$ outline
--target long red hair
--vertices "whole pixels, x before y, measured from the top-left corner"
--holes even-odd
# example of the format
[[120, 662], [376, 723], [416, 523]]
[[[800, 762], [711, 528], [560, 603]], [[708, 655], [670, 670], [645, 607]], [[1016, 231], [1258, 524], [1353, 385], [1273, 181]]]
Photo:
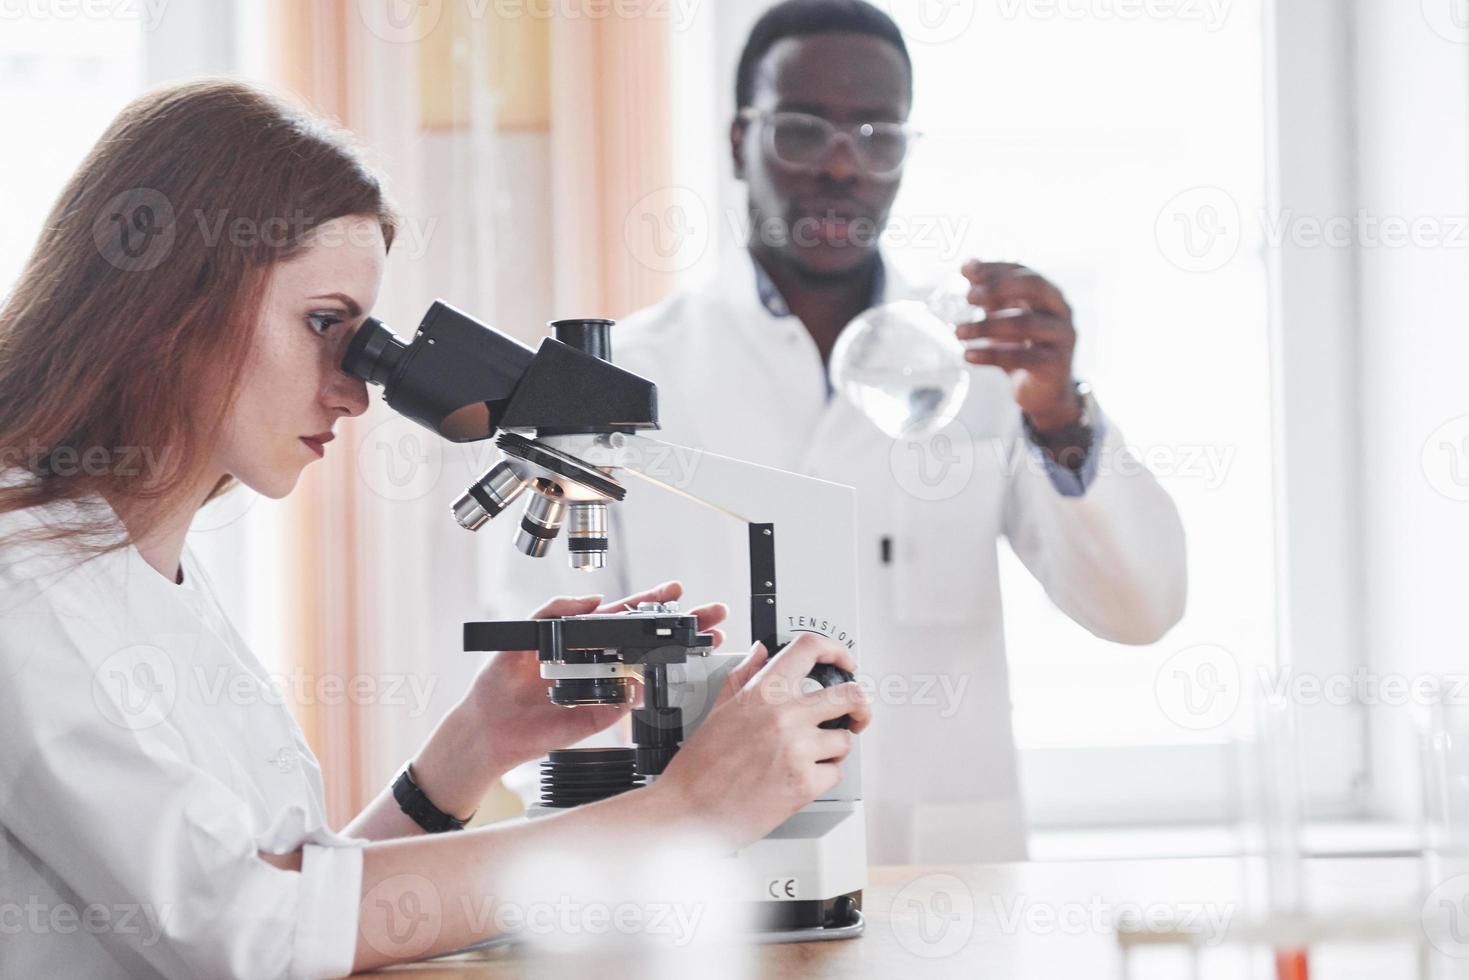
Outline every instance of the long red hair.
[[[397, 221], [381, 183], [345, 133], [307, 112], [242, 82], [210, 79], [168, 86], [139, 97], [120, 113], [70, 180], [51, 212], [23, 272], [0, 308], [0, 469], [23, 477], [0, 484], [0, 514], [57, 501], [80, 501], [98, 494], [128, 507], [128, 528], [89, 547], [106, 552], [147, 534], [200, 478], [235, 395], [271, 269], [297, 252], [312, 229], [338, 217], [375, 215], [391, 248]], [[97, 528], [84, 520], [45, 535], [88, 539]], [[227, 490], [233, 480], [226, 476], [199, 505]]]

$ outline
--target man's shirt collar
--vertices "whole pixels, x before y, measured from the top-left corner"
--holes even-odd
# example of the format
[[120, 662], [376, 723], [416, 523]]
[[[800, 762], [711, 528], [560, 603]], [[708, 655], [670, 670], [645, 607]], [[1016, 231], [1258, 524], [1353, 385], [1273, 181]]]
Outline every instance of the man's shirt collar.
[[[790, 317], [791, 312], [787, 303], [776, 285], [766, 272], [758, 259], [751, 255], [750, 259], [754, 268], [757, 292], [761, 304], [772, 317]], [[887, 286], [887, 275], [884, 262], [879, 254], [873, 280], [873, 286], [868, 305], [869, 308], [879, 305], [883, 302]]]

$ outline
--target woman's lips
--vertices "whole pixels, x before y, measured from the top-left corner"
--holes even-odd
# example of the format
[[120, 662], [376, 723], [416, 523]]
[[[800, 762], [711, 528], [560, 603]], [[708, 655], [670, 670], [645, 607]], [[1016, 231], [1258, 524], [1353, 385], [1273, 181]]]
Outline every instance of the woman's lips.
[[326, 444], [336, 438], [336, 433], [326, 429], [326, 432], [318, 432], [314, 435], [301, 435], [301, 442], [306, 442], [307, 448], [318, 455], [326, 455]]

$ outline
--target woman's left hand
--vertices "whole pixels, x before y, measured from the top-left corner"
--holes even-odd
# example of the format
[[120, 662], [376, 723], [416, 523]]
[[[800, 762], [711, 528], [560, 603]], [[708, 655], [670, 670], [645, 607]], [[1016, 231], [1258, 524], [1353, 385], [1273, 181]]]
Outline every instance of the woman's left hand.
[[[632, 705], [600, 705], [569, 708], [552, 704], [547, 697], [548, 682], [542, 678], [535, 651], [505, 651], [493, 653], [477, 676], [464, 704], [478, 720], [487, 756], [499, 775], [519, 764], [544, 756], [553, 749], [565, 747], [612, 726], [631, 711]], [[651, 590], [603, 605], [601, 595], [551, 600], [533, 614], [536, 619], [566, 616], [616, 613], [644, 602], [669, 602], [679, 600], [684, 590], [679, 582], [668, 582]], [[728, 608], [716, 602], [686, 612], [696, 617], [699, 631], [713, 634], [716, 649], [723, 640], [723, 633], [715, 627], [727, 617]]]
[[[415, 781], [439, 810], [464, 819], [471, 815], [494, 782], [516, 765], [542, 757], [551, 750], [568, 746], [608, 727], [630, 712], [632, 705], [563, 707], [551, 704], [535, 651], [493, 652], [465, 696], [443, 720], [412, 762]], [[537, 618], [618, 612], [643, 602], [672, 602], [682, 597], [680, 583], [672, 582], [603, 606], [599, 595], [552, 599], [533, 615]], [[723, 641], [723, 633], [715, 627], [727, 617], [728, 609], [722, 604], [709, 604], [688, 612], [697, 618], [699, 631], [713, 634], [715, 648]], [[386, 794], [385, 810], [396, 815], [397, 807]], [[381, 836], [397, 836], [407, 831], [388, 829]], [[382, 839], [359, 826], [361, 835]]]

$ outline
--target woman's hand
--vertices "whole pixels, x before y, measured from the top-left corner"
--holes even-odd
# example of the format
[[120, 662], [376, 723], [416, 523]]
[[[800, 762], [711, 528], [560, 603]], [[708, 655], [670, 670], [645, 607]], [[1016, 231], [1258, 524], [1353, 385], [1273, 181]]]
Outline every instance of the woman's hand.
[[[464, 704], [477, 720], [485, 749], [496, 778], [514, 766], [541, 757], [554, 749], [566, 747], [613, 725], [630, 712], [632, 704], [565, 707], [552, 704], [547, 697], [548, 682], [542, 678], [534, 650], [493, 653], [479, 673]], [[614, 613], [643, 602], [667, 602], [679, 600], [683, 591], [681, 583], [669, 582], [651, 590], [600, 606], [602, 596], [595, 595], [578, 598], [562, 597], [551, 600], [534, 613], [532, 618]], [[715, 648], [723, 641], [723, 633], [715, 628], [729, 613], [724, 604], [709, 604], [685, 613], [696, 617], [699, 631], [713, 633]]]
[[[413, 778], [434, 806], [453, 816], [467, 820], [493, 784], [509, 769], [585, 738], [613, 724], [630, 711], [632, 705], [563, 707], [550, 704], [534, 650], [493, 653], [463, 699], [445, 716], [412, 762]], [[671, 582], [640, 594], [599, 607], [600, 596], [553, 599], [535, 613], [534, 618], [616, 612], [642, 602], [671, 602], [682, 596], [682, 585]], [[378, 840], [417, 834], [419, 828], [402, 814], [390, 792], [385, 791], [347, 828], [353, 835]], [[712, 633], [715, 648], [723, 641], [723, 633], [715, 627], [725, 619], [729, 610], [720, 603], [692, 609], [700, 631]]]
[[[738, 847], [759, 839], [804, 806], [834, 787], [841, 779], [840, 764], [851, 751], [854, 736], [871, 724], [871, 706], [865, 693], [855, 681], [803, 693], [802, 682], [817, 663], [835, 664], [853, 673], [857, 667], [850, 651], [830, 638], [805, 633], [771, 659], [760, 643], [729, 676], [711, 713], [674, 757], [651, 791], [669, 796], [669, 806], [681, 810], [729, 846]], [[820, 723], [850, 714], [851, 729], [821, 729]]]

